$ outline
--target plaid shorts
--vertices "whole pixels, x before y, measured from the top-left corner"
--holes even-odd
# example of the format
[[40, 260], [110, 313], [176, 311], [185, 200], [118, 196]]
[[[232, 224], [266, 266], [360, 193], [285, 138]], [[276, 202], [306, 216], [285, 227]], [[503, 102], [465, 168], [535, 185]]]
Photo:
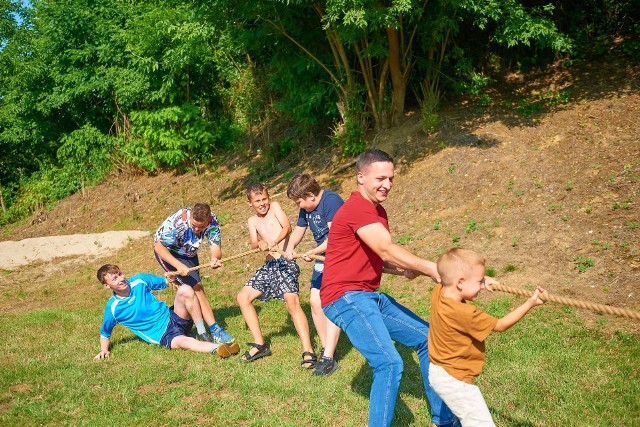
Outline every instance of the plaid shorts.
[[299, 284], [298, 279], [300, 272], [299, 267], [295, 261], [288, 261], [282, 257], [277, 259], [267, 260], [265, 264], [257, 270], [253, 277], [247, 282], [245, 286], [249, 286], [263, 293], [257, 298], [261, 301], [266, 302], [272, 299], [276, 299], [283, 300], [286, 293], [290, 293], [299, 294]]

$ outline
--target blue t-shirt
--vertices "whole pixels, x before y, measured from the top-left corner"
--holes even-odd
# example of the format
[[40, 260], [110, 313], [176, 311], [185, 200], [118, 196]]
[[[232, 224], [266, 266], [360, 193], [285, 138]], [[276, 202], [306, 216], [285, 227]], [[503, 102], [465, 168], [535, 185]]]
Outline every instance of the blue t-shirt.
[[165, 277], [148, 274], [136, 274], [127, 281], [131, 290], [129, 297], [120, 297], [114, 294], [109, 300], [105, 306], [103, 323], [100, 332], [101, 337], [109, 339], [116, 324], [121, 324], [128, 328], [136, 335], [145, 341], [154, 344], [158, 344], [165, 332], [170, 318], [170, 312], [165, 302], [161, 302], [153, 295], [152, 290], [161, 290], [167, 288], [167, 281]]
[[315, 210], [308, 212], [302, 208], [300, 210], [297, 222], [297, 226], [302, 227], [309, 227], [313, 234], [314, 239], [319, 246], [327, 239], [329, 230], [328, 222], [332, 222], [335, 214], [345, 201], [335, 192], [328, 190], [324, 190], [320, 201]]

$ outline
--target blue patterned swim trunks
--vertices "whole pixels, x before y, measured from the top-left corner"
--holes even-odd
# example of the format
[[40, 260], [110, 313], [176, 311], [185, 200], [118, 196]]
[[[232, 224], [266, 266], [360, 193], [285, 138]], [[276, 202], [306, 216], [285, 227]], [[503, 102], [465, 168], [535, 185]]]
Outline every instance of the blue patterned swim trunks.
[[289, 261], [282, 257], [277, 259], [267, 260], [263, 266], [259, 268], [251, 279], [247, 282], [245, 286], [249, 286], [263, 293], [258, 299], [261, 301], [266, 302], [272, 299], [276, 299], [283, 300], [286, 293], [299, 293], [299, 285], [298, 278], [301, 270], [295, 261]]

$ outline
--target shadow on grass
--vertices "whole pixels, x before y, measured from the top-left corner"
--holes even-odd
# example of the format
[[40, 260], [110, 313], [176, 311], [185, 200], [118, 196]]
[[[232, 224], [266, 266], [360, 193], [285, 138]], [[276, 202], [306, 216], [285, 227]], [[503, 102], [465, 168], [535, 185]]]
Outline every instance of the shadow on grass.
[[[400, 385], [399, 393], [394, 414], [394, 425], [409, 425], [416, 419], [411, 410], [403, 400], [401, 395], [409, 395], [424, 402], [428, 406], [421, 373], [419, 365], [416, 361], [415, 350], [411, 348], [396, 344], [397, 349], [404, 362], [404, 370]], [[370, 395], [372, 380], [372, 370], [365, 360], [360, 369], [352, 381], [351, 386], [353, 391], [367, 397]]]
[[[140, 342], [145, 344], [149, 344], [144, 341], [135, 335], [128, 335], [130, 336], [126, 336], [113, 340], [110, 341], [110, 346], [112, 347], [117, 345], [118, 346], [122, 346], [128, 344], [132, 342]], [[127, 327], [127, 331], [129, 331], [128, 329]]]

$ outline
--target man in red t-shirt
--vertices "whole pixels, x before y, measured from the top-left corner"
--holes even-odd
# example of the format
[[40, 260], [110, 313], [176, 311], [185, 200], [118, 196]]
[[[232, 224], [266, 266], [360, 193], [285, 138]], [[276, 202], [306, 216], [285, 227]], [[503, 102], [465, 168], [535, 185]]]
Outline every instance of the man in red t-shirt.
[[324, 273], [320, 294], [322, 307], [328, 319], [343, 329], [354, 347], [361, 352], [373, 369], [373, 381], [370, 394], [369, 426], [391, 426], [403, 367], [403, 361], [394, 345], [393, 340], [417, 350], [426, 394], [430, 404], [432, 422], [437, 426], [460, 426], [454, 415], [429, 385], [428, 323], [386, 294], [377, 292], [383, 271], [403, 275], [410, 279], [420, 275], [426, 275], [438, 282], [436, 264], [416, 256], [392, 241], [386, 211], [381, 205], [386, 199], [391, 189], [394, 176], [393, 159], [385, 152], [375, 149], [366, 151], [358, 157], [356, 164], [357, 189], [338, 211], [334, 217], [329, 233]]

